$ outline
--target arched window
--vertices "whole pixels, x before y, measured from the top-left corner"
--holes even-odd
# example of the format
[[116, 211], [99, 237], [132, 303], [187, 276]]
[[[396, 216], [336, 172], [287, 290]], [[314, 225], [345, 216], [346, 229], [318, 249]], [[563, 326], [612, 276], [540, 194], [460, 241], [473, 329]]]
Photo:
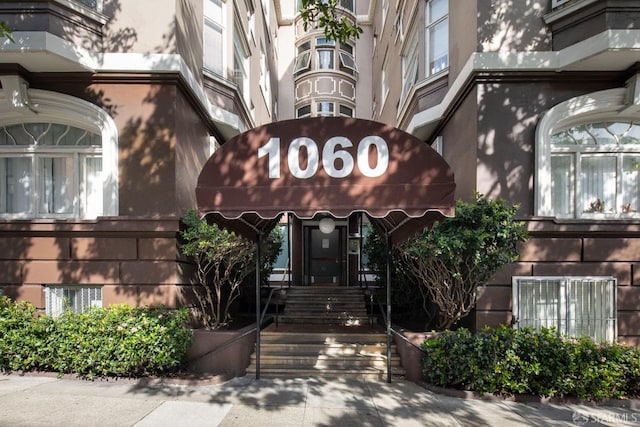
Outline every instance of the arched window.
[[[83, 100], [53, 92], [38, 90], [27, 90], [23, 82], [15, 77], [2, 77], [3, 90], [0, 96], [0, 170], [0, 218], [68, 218], [89, 219], [107, 215], [111, 216], [118, 215], [117, 160], [117, 131], [113, 121], [104, 110]], [[15, 93], [11, 92], [12, 87], [18, 91], [22, 90], [22, 101], [15, 101]]]
[[607, 219], [640, 218], [640, 117], [634, 104], [629, 105], [626, 89], [612, 89], [574, 98], [555, 106], [546, 113], [538, 126], [537, 139], [536, 211], [538, 215], [577, 219]]

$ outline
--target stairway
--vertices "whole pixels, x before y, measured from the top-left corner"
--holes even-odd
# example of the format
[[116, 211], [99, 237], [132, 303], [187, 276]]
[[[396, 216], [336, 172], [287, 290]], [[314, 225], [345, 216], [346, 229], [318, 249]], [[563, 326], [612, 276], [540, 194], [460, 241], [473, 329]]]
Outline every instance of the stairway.
[[[280, 316], [278, 325], [272, 324], [261, 332], [261, 340], [260, 375], [267, 377], [302, 377], [315, 376], [370, 379], [387, 379], [387, 354], [386, 335], [383, 328], [375, 324], [367, 314], [365, 297], [362, 289], [331, 286], [329, 287], [293, 287], [288, 289], [286, 299], [284, 313]], [[391, 347], [391, 376], [400, 376], [404, 375], [394, 343]], [[248, 375], [256, 375], [256, 352], [251, 356], [251, 363], [247, 370]]]
[[373, 320], [368, 317], [365, 298], [362, 289], [336, 286], [307, 286], [303, 287], [292, 287], [287, 290], [284, 313], [278, 318], [280, 323], [301, 323], [345, 325], [368, 325]]
[[[372, 379], [387, 379], [387, 363], [386, 334], [379, 332], [344, 332], [338, 331], [316, 332], [304, 331], [301, 327], [288, 328], [286, 324], [276, 327], [272, 325], [261, 333], [261, 359], [260, 375], [267, 377], [330, 377]], [[392, 344], [391, 372], [393, 376], [401, 376], [405, 373], [400, 364], [400, 359], [396, 351], [395, 344]], [[251, 363], [247, 370], [247, 374], [256, 375], [256, 352], [251, 356]]]

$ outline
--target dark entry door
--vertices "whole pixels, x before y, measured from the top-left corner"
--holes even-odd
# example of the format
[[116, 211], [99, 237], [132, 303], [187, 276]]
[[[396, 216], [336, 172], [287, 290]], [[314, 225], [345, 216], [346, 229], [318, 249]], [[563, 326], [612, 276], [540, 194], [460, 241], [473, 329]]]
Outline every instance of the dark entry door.
[[346, 284], [346, 226], [336, 226], [334, 230], [328, 234], [322, 233], [317, 226], [305, 227], [305, 246], [306, 250], [305, 263], [305, 284], [310, 285], [342, 285]]

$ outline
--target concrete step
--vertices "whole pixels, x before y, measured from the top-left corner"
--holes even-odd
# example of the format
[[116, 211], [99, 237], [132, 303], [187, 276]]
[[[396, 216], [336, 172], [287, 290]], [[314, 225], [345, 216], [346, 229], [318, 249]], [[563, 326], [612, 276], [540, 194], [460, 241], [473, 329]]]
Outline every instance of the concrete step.
[[[344, 356], [370, 356], [379, 355], [386, 356], [386, 344], [381, 343], [371, 344], [342, 344], [338, 343], [320, 344], [273, 343], [266, 343], [261, 340], [261, 353], [265, 355], [270, 354], [280, 354], [290, 356], [300, 355], [302, 356], [317, 355]], [[393, 343], [391, 347], [393, 354], [397, 350]]]
[[[305, 369], [293, 370], [286, 366], [265, 366], [261, 364], [260, 373], [261, 377], [270, 378], [292, 378], [315, 377], [338, 378], [353, 378], [369, 380], [386, 380], [387, 376], [386, 366], [384, 369], [374, 368], [350, 369]], [[403, 368], [395, 368], [391, 370], [392, 377], [398, 378], [404, 376], [405, 372]], [[247, 375], [255, 375], [255, 365], [251, 364], [247, 370]]]
[[316, 333], [292, 332], [281, 332], [263, 331], [261, 334], [261, 343], [301, 344], [312, 344], [361, 345], [365, 344], [374, 345], [386, 345], [386, 335], [382, 333], [342, 333], [338, 332]]
[[[386, 356], [376, 355], [378, 356], [340, 356], [334, 357], [326, 355], [307, 356], [285, 355], [265, 355], [261, 353], [261, 364], [268, 366], [278, 365], [281, 366], [289, 366], [296, 369], [309, 368], [353, 368], [374, 367], [382, 369], [386, 369]], [[399, 358], [392, 358], [391, 362], [392, 366], [400, 367], [400, 362]], [[251, 363], [255, 363], [255, 352], [251, 359]]]
[[368, 316], [334, 315], [327, 314], [319, 315], [308, 314], [303, 316], [296, 315], [294, 316], [284, 314], [279, 316], [279, 322], [284, 323], [298, 324], [309, 323], [325, 324], [348, 325], [367, 325], [371, 322]]
[[[387, 371], [387, 357], [386, 334], [374, 329], [369, 333], [369, 327], [355, 327], [352, 333], [348, 327], [328, 326], [328, 330], [318, 325], [294, 326], [285, 324], [280, 331], [275, 328], [261, 332], [260, 345], [260, 375], [270, 377], [296, 377], [317, 376], [377, 379], [386, 379]], [[395, 344], [392, 343], [390, 365], [394, 376], [404, 375]], [[256, 356], [254, 351], [247, 374], [255, 374]]]
[[330, 306], [324, 307], [320, 306], [298, 307], [293, 307], [287, 306], [283, 312], [286, 314], [293, 314], [316, 313], [339, 313], [355, 315], [367, 315], [367, 311], [365, 308], [343, 307], [338, 307]]

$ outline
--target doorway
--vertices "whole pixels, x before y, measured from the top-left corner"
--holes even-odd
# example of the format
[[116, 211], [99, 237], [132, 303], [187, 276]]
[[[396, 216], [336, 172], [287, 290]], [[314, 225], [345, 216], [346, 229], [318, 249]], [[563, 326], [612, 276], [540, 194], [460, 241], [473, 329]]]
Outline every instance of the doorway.
[[322, 232], [319, 227], [315, 226], [304, 226], [304, 248], [306, 249], [304, 260], [304, 285], [347, 285], [346, 274], [348, 270], [347, 261], [347, 245], [346, 243], [347, 229], [346, 225], [336, 225], [335, 229], [329, 233]]

